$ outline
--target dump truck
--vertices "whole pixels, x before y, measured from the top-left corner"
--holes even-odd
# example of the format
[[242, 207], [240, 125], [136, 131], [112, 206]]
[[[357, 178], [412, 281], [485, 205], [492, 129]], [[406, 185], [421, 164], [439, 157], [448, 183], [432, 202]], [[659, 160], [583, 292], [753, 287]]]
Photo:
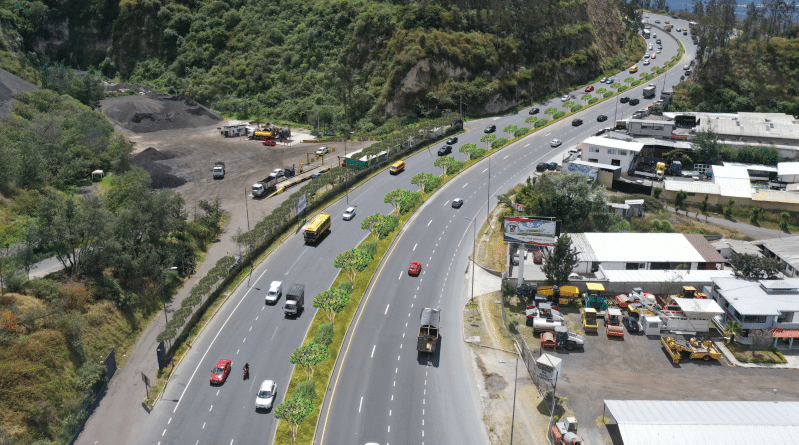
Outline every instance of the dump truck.
[[596, 309], [592, 308], [585, 308], [581, 310], [582, 322], [584, 332], [589, 333], [589, 332], [596, 333], [598, 328], [597, 317], [597, 313]]
[[537, 293], [548, 297], [552, 302], [561, 306], [567, 306], [571, 304], [575, 298], [579, 298], [580, 294], [579, 289], [575, 286], [546, 286], [538, 288]]
[[252, 189], [252, 198], [262, 198], [275, 191], [279, 178], [270, 175], [257, 183], [253, 184]]
[[421, 310], [420, 319], [420, 324], [419, 335], [417, 341], [417, 351], [425, 353], [435, 353], [440, 335], [439, 331], [440, 327], [440, 309], [425, 308]]
[[550, 427], [553, 437], [555, 445], [581, 445], [583, 441], [582, 437], [577, 433], [578, 425], [575, 417], [566, 417], [563, 422], [556, 422], [554, 426]]
[[682, 358], [697, 359], [701, 359], [708, 361], [711, 359], [717, 360], [721, 358], [721, 353], [713, 344], [711, 340], [702, 341], [692, 338], [688, 341], [681, 341], [671, 337], [661, 337], [661, 342], [666, 351], [671, 357], [674, 364], [678, 364]]
[[290, 127], [279, 128], [271, 124], [267, 123], [265, 127], [260, 130], [256, 130], [253, 134], [253, 139], [258, 140], [286, 139], [290, 138], [291, 134]]
[[216, 162], [215, 163], [213, 169], [213, 178], [216, 179], [223, 179], [225, 175], [225, 163], [220, 161]]
[[304, 285], [300, 284], [292, 284], [286, 294], [285, 298], [284, 313], [286, 317], [295, 317], [299, 316], [303, 309], [304, 303]]
[[656, 93], [656, 89], [655, 85], [650, 84], [643, 88], [643, 96], [645, 99], [655, 97]]
[[304, 231], [304, 239], [306, 243], [312, 244], [317, 242], [326, 232], [330, 230], [331, 224], [331, 218], [329, 214], [325, 213], [320, 213], [307, 225]]
[[624, 337], [624, 331], [621, 323], [622, 319], [622, 314], [620, 309], [616, 308], [609, 308], [606, 313], [605, 318], [606, 335], [610, 337]]
[[605, 290], [603, 285], [599, 283], [587, 283], [586, 286], [587, 289], [584, 295], [584, 306], [587, 308], [594, 308], [598, 312], [602, 312], [608, 309], [608, 306], [606, 301], [602, 294]]

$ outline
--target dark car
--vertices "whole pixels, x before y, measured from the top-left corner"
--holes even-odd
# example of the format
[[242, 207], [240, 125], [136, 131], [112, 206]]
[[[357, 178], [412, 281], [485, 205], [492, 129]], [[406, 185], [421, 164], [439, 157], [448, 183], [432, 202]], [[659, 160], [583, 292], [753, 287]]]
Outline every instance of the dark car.
[[599, 122], [603, 122], [607, 120], [609, 118], [605, 115], [600, 115], [597, 117], [597, 121]]
[[454, 137], [454, 136], [447, 139], [446, 142], [447, 145], [453, 145], [458, 142], [458, 137]]
[[438, 155], [441, 156], [451, 153], [452, 149], [452, 147], [448, 145], [445, 145], [438, 150]]
[[484, 133], [492, 133], [496, 131], [496, 125], [490, 125], [485, 128]]
[[629, 97], [624, 96], [619, 99], [620, 103], [626, 103], [630, 101]]
[[532, 108], [529, 110], [529, 114], [532, 115], [538, 114], [540, 111], [540, 109], [538, 108]]
[[549, 162], [551, 163], [547, 164], [547, 169], [551, 171], [555, 171], [557, 168], [557, 162]]
[[453, 200], [452, 205], [453, 208], [460, 208], [463, 204], [464, 201], [462, 199], [458, 198], [457, 198]]
[[624, 325], [630, 333], [636, 332], [640, 332], [640, 327], [636, 319], [632, 317], [628, 316], [623, 318], [623, 323]]
[[579, 126], [583, 124], [583, 123], [582, 119], [575, 119], [572, 121], [572, 125], [575, 126]]
[[241, 264], [242, 260], [242, 256], [240, 255], [234, 255], [234, 262], [229, 268], [228, 273], [230, 273], [237, 267]]
[[541, 172], [546, 171], [548, 168], [548, 164], [541, 162], [539, 163], [538, 163], [536, 167], [536, 171]]
[[635, 105], [639, 104], [640, 100], [636, 98], [634, 98], [629, 100], [629, 104], [634, 106]]

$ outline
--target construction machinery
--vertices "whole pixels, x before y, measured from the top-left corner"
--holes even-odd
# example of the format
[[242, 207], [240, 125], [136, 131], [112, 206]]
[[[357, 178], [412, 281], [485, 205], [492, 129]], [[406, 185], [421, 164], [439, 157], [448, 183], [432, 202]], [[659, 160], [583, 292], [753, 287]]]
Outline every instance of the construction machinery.
[[701, 359], [707, 361], [711, 359], [717, 360], [721, 358], [722, 354], [713, 344], [711, 340], [700, 341], [695, 338], [685, 341], [680, 341], [670, 337], [661, 337], [661, 342], [666, 351], [671, 357], [674, 364], [678, 364], [682, 358], [697, 359]]
[[659, 313], [660, 307], [655, 296], [648, 293], [641, 293], [635, 295], [631, 300], [635, 302], [629, 304], [627, 308], [630, 315], [639, 318], [643, 315], [655, 315]]
[[606, 301], [602, 294], [605, 290], [603, 285], [599, 283], [587, 283], [586, 286], [587, 289], [584, 295], [584, 306], [587, 308], [594, 308], [598, 312], [603, 312], [607, 310], [608, 306]]
[[568, 326], [555, 327], [554, 335], [557, 346], [566, 349], [567, 351], [571, 351], [578, 347], [583, 348], [585, 343], [584, 338], [578, 334], [572, 332]]
[[549, 286], [539, 287], [537, 291], [538, 294], [547, 296], [549, 300], [561, 306], [567, 306], [572, 304], [573, 300], [580, 297], [579, 287], [574, 286], [556, 286]]
[[609, 337], [617, 337], [624, 338], [624, 332], [623, 328], [621, 324], [622, 320], [622, 314], [620, 308], [609, 308], [605, 315], [605, 319], [606, 335]]
[[253, 139], [258, 140], [267, 140], [278, 139], [280, 140], [289, 139], [291, 135], [290, 127], [281, 128], [269, 123], [267, 123], [262, 130], [256, 130], [253, 134]]
[[691, 286], [683, 286], [680, 295], [672, 295], [672, 297], [685, 298], [708, 299], [707, 295], [698, 291], [695, 287]]
[[581, 310], [582, 322], [584, 332], [589, 333], [589, 332], [596, 333], [598, 328], [597, 317], [597, 313], [596, 309], [592, 308], [585, 308]]
[[566, 417], [563, 422], [556, 422], [555, 425], [551, 427], [551, 430], [555, 444], [560, 445], [581, 445], [583, 441], [582, 437], [577, 433], [578, 425], [575, 417]]

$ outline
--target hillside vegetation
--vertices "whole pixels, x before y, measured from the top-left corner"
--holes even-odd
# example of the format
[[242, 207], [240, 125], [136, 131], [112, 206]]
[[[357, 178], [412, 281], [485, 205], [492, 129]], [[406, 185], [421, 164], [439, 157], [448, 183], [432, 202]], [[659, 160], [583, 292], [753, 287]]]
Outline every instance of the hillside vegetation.
[[532, 2], [440, 0], [425, 3], [311, 0], [304, 2], [220, 1], [184, 2], [167, 0], [106, 2], [83, 0], [83, 10], [72, 2], [65, 4], [2, 0], [8, 7], [2, 23], [19, 34], [22, 51], [36, 51], [33, 62], [39, 67], [55, 60], [84, 68], [92, 64], [108, 77], [120, 76], [130, 82], [152, 84], [169, 93], [184, 95], [223, 112], [243, 118], [254, 117], [329, 124], [369, 132], [394, 130], [403, 124], [402, 118], [437, 116], [446, 110], [459, 110], [461, 99], [470, 115], [502, 111], [533, 97], [540, 97], [601, 74], [605, 69], [625, 63], [623, 43], [631, 40], [615, 2], [604, 0], [536, 0]]
[[799, 27], [788, 35], [766, 39], [743, 41], [735, 39], [727, 46], [710, 55], [696, 70], [689, 80], [675, 87], [675, 96], [672, 103], [673, 110], [679, 111], [734, 112], [778, 112], [793, 115], [799, 115]]

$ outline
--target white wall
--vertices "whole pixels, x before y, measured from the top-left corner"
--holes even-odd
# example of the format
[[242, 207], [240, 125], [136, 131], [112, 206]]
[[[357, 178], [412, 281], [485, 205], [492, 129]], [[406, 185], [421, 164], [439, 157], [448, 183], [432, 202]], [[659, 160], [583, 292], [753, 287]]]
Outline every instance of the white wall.
[[584, 144], [582, 158], [586, 161], [609, 165], [617, 165], [621, 167], [621, 173], [627, 173], [632, 159], [638, 153], [635, 151], [603, 147], [593, 144]]

